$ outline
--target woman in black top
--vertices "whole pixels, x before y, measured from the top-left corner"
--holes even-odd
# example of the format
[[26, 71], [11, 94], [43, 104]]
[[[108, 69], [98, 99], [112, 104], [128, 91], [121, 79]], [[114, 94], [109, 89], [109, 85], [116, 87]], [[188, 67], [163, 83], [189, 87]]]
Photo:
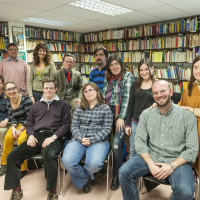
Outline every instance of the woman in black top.
[[131, 87], [129, 99], [129, 102], [126, 117], [126, 126], [125, 131], [128, 136], [131, 136], [129, 137], [130, 147], [130, 157], [134, 156], [136, 154], [135, 147], [135, 138], [136, 128], [139, 121], [139, 117], [143, 110], [150, 107], [154, 102], [152, 95], [152, 85], [154, 78], [154, 68], [152, 63], [150, 59], [149, 58], [145, 58], [140, 61], [138, 67], [138, 80], [134, 82], [133, 83]]

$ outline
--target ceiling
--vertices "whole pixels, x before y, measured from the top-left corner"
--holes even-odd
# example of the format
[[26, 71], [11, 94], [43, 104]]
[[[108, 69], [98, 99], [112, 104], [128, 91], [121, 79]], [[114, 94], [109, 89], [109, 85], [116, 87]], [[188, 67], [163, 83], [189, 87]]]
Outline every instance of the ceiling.
[[132, 26], [141, 24], [145, 24], [179, 18], [197, 15], [200, 15], [200, 0], [103, 0], [106, 2], [112, 3], [133, 10], [131, 13], [119, 15], [114, 17], [107, 15], [91, 11], [73, 7], [68, 5], [68, 4], [77, 0], [0, 0], [0, 21], [8, 21], [12, 22], [23, 23], [27, 25], [39, 26], [49, 28], [56, 28], [51, 26], [35, 24], [35, 23], [24, 22], [23, 19], [29, 17], [38, 17], [62, 21], [68, 22], [73, 24], [68, 26], [55, 29], [60, 29], [70, 31], [82, 33], [92, 32], [109, 29], [123, 27]]

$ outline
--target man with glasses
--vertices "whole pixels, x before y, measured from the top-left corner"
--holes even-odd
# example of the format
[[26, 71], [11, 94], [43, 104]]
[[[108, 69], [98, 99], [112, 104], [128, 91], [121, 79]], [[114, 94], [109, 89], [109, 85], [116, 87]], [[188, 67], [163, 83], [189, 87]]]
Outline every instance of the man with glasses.
[[55, 73], [53, 76], [55, 79], [58, 85], [57, 95], [58, 95], [60, 99], [64, 100], [70, 105], [71, 113], [73, 113], [73, 112], [78, 105], [80, 105], [82, 93], [81, 91], [83, 86], [82, 84], [82, 80], [81, 73], [71, 68], [73, 67], [75, 63], [75, 59], [73, 55], [68, 53], [64, 55], [63, 62], [63, 69], [60, 70], [56, 72]]
[[57, 178], [57, 157], [61, 150], [63, 143], [62, 137], [65, 136], [69, 137], [68, 132], [70, 125], [71, 118], [69, 105], [63, 100], [60, 100], [56, 94], [57, 86], [54, 79], [49, 78], [43, 81], [43, 90], [44, 94], [41, 100], [33, 104], [31, 108], [28, 116], [26, 122], [26, 128], [28, 140], [23, 143], [15, 149], [8, 155], [4, 189], [6, 190], [13, 189], [11, 199], [15, 199], [20, 200], [23, 196], [23, 192], [21, 188], [20, 181], [20, 167], [24, 160], [29, 159], [33, 156], [37, 154], [41, 153], [44, 161], [44, 165], [45, 177], [47, 182], [46, 189], [49, 192], [47, 200], [58, 200], [58, 195], [56, 190]]
[[18, 48], [16, 44], [14, 43], [10, 43], [7, 48], [8, 58], [3, 59], [0, 63], [0, 76], [1, 74], [4, 78], [6, 83], [7, 82], [11, 81], [14, 82], [17, 86], [19, 93], [23, 94], [27, 94], [28, 93], [27, 86], [28, 86], [29, 72], [28, 68], [23, 60], [17, 57], [18, 53]]
[[191, 111], [185, 110], [172, 102], [171, 97], [173, 92], [169, 83], [163, 80], [158, 80], [152, 84], [152, 91], [153, 97], [158, 106], [152, 109], [147, 109], [140, 115], [140, 119], [137, 128], [135, 138], [135, 147], [137, 154], [129, 159], [124, 165], [122, 165], [119, 171], [119, 177], [124, 200], [138, 200], [139, 196], [136, 183], [139, 177], [141, 177], [151, 173], [156, 179], [168, 179], [172, 187], [172, 193], [171, 200], [192, 200], [194, 192], [194, 179], [192, 165], [195, 162], [198, 155], [198, 149], [199, 147], [198, 140], [197, 119]]
[[97, 48], [94, 52], [95, 61], [97, 65], [91, 72], [89, 78], [89, 82], [93, 82], [96, 83], [96, 84], [99, 88], [102, 93], [104, 79], [105, 77], [106, 64], [106, 60], [108, 56], [108, 53], [105, 48], [101, 47], [102, 48]]

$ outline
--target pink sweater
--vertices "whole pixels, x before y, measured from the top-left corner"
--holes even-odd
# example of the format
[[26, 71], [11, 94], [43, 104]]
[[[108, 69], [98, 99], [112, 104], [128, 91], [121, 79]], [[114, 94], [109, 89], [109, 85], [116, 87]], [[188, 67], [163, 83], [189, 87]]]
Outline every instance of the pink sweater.
[[0, 63], [0, 75], [2, 75], [4, 77], [5, 81], [5, 83], [9, 81], [10, 81], [14, 82], [17, 86], [19, 93], [23, 94], [27, 94], [27, 89], [29, 76], [29, 72], [28, 68], [23, 60], [19, 59], [15, 61], [8, 60], [8, 58], [4, 58]]

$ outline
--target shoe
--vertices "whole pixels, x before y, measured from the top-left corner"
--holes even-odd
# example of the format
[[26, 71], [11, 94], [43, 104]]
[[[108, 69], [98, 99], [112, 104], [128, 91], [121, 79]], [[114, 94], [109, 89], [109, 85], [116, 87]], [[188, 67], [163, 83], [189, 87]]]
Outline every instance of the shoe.
[[27, 170], [23, 170], [25, 171], [21, 171], [21, 179], [27, 174]]
[[83, 187], [83, 192], [85, 193], [89, 193], [91, 190], [91, 178], [89, 178], [87, 182]]
[[118, 189], [120, 184], [119, 183], [119, 178], [116, 176], [114, 176], [111, 183], [110, 188], [112, 190], [117, 190]]
[[1, 165], [0, 172], [0, 176], [3, 176], [6, 172], [6, 165]]
[[58, 200], [58, 194], [57, 193], [49, 192], [47, 199], [48, 200]]
[[10, 200], [21, 200], [23, 196], [23, 192], [22, 189], [19, 193], [16, 189], [14, 192], [13, 190], [11, 196]]
[[[100, 182], [101, 182], [105, 175], [106, 175], [107, 171], [105, 167], [103, 167], [101, 170], [94, 174], [94, 180], [91, 181], [91, 185], [94, 185]], [[107, 165], [103, 165], [105, 166]]]

